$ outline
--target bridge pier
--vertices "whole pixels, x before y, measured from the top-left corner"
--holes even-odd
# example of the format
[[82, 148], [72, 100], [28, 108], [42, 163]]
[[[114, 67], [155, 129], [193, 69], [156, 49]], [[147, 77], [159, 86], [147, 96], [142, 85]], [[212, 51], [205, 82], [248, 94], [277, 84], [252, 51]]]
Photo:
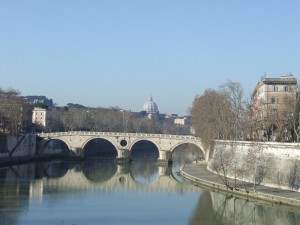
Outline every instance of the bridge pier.
[[71, 150], [70, 151], [74, 153], [75, 155], [79, 157], [83, 157], [84, 156], [84, 152], [82, 148], [77, 148], [73, 147], [69, 149]]
[[158, 163], [163, 164], [168, 164], [172, 163], [172, 153], [169, 151], [161, 150], [160, 152], [159, 150], [159, 154]]
[[130, 155], [130, 151], [125, 149], [118, 149], [117, 152], [118, 154], [116, 159], [118, 160], [116, 161], [126, 162], [131, 160]]

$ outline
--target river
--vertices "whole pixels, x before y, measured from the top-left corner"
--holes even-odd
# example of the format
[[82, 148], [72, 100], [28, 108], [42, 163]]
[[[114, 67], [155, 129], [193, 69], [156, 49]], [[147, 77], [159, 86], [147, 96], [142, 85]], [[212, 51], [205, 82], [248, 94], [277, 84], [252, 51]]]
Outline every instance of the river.
[[168, 224], [210, 225], [221, 224], [277, 224], [284, 225], [300, 223], [300, 212], [293, 209], [259, 203], [220, 194], [193, 186], [182, 180], [176, 173], [181, 165], [175, 164], [171, 166], [160, 166], [152, 162], [135, 161], [127, 164], [118, 164], [110, 160], [94, 160], [78, 162], [51, 161], [12, 166], [0, 169], [0, 225], [76, 225], [103, 224], [115, 225]]

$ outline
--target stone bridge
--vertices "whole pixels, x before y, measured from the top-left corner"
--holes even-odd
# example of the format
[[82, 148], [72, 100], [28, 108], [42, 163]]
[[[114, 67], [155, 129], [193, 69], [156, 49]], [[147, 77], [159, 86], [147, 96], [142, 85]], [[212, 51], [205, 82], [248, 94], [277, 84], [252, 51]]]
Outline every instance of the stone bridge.
[[84, 156], [84, 152], [85, 148], [89, 142], [95, 139], [103, 139], [109, 142], [113, 145], [117, 152], [117, 160], [125, 160], [130, 159], [131, 153], [132, 148], [133, 150], [134, 145], [141, 141], [148, 141], [152, 143], [156, 146], [159, 153], [158, 161], [172, 161], [172, 153], [175, 148], [183, 144], [192, 144], [199, 147], [199, 148], [203, 154], [203, 158], [207, 158], [207, 153], [203, 147], [200, 139], [193, 136], [170, 135], [168, 134], [157, 134], [135, 133], [126, 133], [104, 132], [95, 132], [76, 131], [72, 132], [46, 133], [37, 134], [41, 137], [47, 142], [54, 140], [59, 140], [65, 143], [69, 150], [74, 152], [77, 156]]

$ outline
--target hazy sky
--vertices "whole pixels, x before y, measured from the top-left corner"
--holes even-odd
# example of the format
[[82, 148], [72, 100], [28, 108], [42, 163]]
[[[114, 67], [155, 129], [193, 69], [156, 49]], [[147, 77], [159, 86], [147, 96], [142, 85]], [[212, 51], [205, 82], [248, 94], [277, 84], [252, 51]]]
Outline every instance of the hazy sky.
[[64, 105], [70, 102], [95, 107], [100, 106], [104, 107], [117, 106], [134, 111], [140, 111], [144, 103], [152, 95], [161, 113], [168, 112], [184, 115], [192, 104], [194, 97], [209, 88], [215, 88], [228, 80], [240, 82], [248, 96], [265, 73], [269, 77], [276, 77], [290, 73], [299, 79], [300, 71], [300, 1], [254, 0], [194, 0], [50, 0], [25, 0], [0, 0], [0, 87], [4, 89], [11, 88], [18, 89], [22, 95], [44, 95], [52, 99], [59, 105]]

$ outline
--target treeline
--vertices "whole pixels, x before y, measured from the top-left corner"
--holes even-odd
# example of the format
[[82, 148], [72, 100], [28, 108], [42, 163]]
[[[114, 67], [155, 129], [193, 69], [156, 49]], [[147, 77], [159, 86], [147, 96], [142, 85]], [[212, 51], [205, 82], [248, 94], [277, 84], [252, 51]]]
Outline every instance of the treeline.
[[213, 143], [214, 140], [258, 140], [259, 136], [258, 133], [262, 131], [264, 132], [265, 140], [269, 140], [276, 128], [276, 141], [283, 141], [285, 135], [290, 135], [292, 141], [298, 141], [299, 111], [299, 102], [294, 99], [289, 99], [281, 104], [282, 110], [277, 114], [267, 115], [269, 117], [259, 118], [255, 112], [256, 108], [259, 107], [264, 108], [254, 103], [250, 96], [249, 98], [244, 96], [244, 91], [240, 84], [236, 82], [229, 81], [223, 84], [216, 90], [212, 89], [208, 89], [201, 95], [196, 97], [191, 108], [192, 125], [195, 130], [195, 135], [201, 138], [204, 145], [208, 146]]
[[189, 126], [179, 126], [174, 124], [174, 119], [170, 118], [164, 118], [163, 116], [159, 116], [155, 119], [148, 119], [147, 116], [141, 113], [134, 113], [127, 111], [117, 109], [99, 108], [70, 108], [67, 107], [61, 108], [54, 109], [48, 113], [48, 123], [47, 128], [49, 132], [66, 131], [95, 131], [112, 132], [147, 133], [181, 134], [186, 135], [190, 133], [190, 129]]
[[180, 134], [185, 135], [190, 133], [190, 126], [179, 126], [174, 124], [174, 118], [166, 118], [161, 115], [157, 115], [155, 119], [148, 119], [146, 114], [139, 113], [135, 113], [115, 108], [88, 108], [78, 104], [73, 104], [71, 103], [64, 107], [53, 107], [52, 109], [47, 111], [47, 128], [37, 124], [32, 124], [32, 111], [34, 107], [39, 107], [47, 109], [47, 105], [40, 103], [30, 104], [21, 96], [19, 91], [11, 89], [7, 90], [0, 89], [0, 133], [12, 134], [15, 135], [24, 132], [51, 132], [74, 131], [92, 131], [115, 132], [127, 132], [150, 133]]
[[32, 128], [32, 112], [33, 106], [25, 102], [23, 97], [21, 96], [19, 91], [13, 89], [5, 90], [0, 89], [0, 133], [17, 134], [23, 131], [30, 131]]

